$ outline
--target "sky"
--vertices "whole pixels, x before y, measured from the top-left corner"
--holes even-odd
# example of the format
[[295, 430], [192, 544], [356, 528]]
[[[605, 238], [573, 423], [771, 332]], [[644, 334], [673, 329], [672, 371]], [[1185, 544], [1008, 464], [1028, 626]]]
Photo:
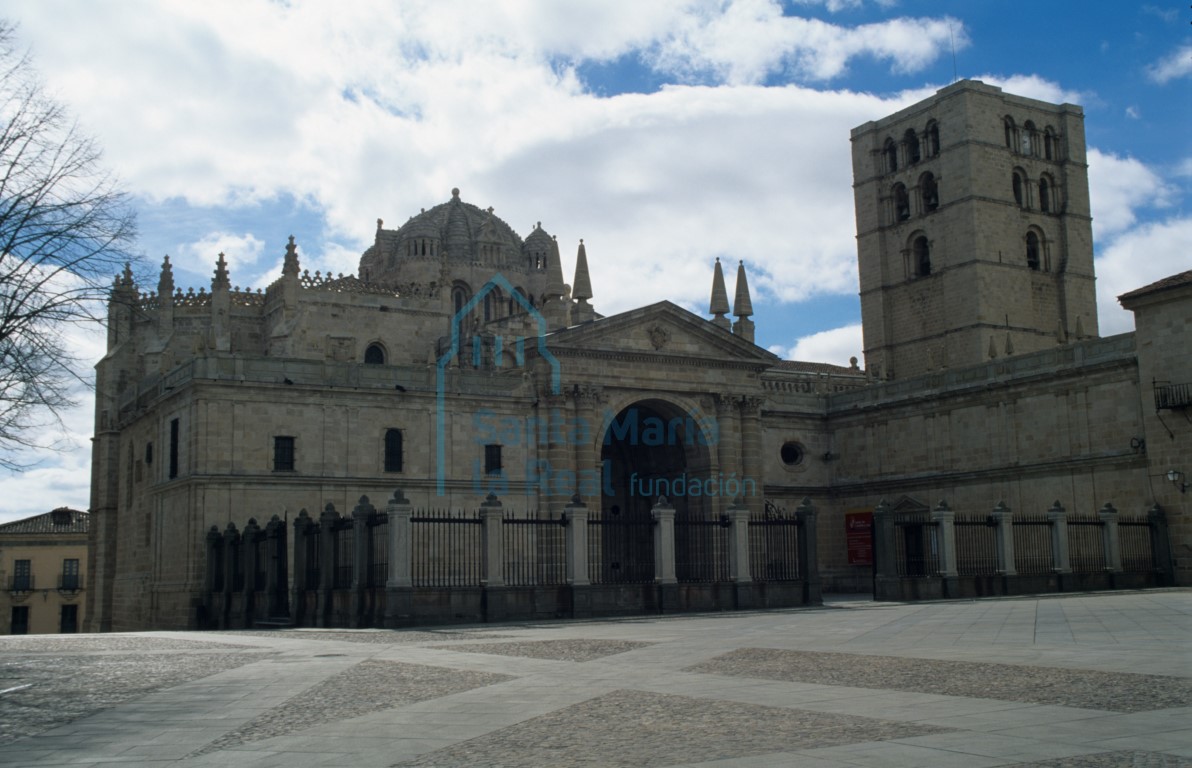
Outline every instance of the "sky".
[[[607, 315], [666, 298], [706, 317], [714, 259], [725, 261], [730, 297], [737, 260], [746, 262], [759, 344], [787, 358], [845, 364], [861, 350], [849, 131], [968, 77], [1024, 96], [1083, 105], [1085, 110], [1101, 335], [1133, 330], [1115, 296], [1192, 266], [1192, 10], [1184, 3], [870, 0], [364, 0], [330, 3], [319, 0], [4, 0], [0, 17], [17, 23], [17, 43], [28, 52], [46, 87], [104, 149], [104, 162], [133, 198], [139, 220], [140, 286], [155, 290], [161, 257], [169, 254], [178, 287], [209, 287], [217, 253], [225, 252], [234, 286], [262, 288], [279, 276], [287, 236], [295, 235], [303, 269], [353, 273], [381, 218], [389, 229], [461, 191], [462, 199], [498, 214], [524, 237], [537, 222], [559, 239], [568, 283], [581, 237], [589, 260], [596, 310]], [[0, 523], [65, 505], [88, 508], [93, 399], [82, 389], [53, 450], [29, 453], [30, 470], [0, 477]], [[71, 343], [88, 366], [103, 356], [103, 331], [71, 330]]]

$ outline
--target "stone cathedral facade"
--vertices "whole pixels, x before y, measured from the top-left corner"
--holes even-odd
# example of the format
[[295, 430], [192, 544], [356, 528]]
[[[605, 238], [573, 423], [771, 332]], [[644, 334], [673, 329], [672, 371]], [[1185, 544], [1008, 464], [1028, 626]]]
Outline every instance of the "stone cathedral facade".
[[459, 191], [392, 230], [381, 220], [354, 276], [309, 275], [291, 238], [281, 278], [260, 293], [237, 289], [220, 256], [209, 288], [180, 291], [165, 260], [154, 292], [123, 274], [113, 287], [107, 353], [97, 367], [88, 617], [93, 631], [193, 626], [204, 583], [204, 537], [213, 525], [319, 509], [328, 501], [347, 511], [362, 493], [380, 501], [399, 486], [414, 505], [433, 509], [474, 508], [493, 491], [512, 509], [562, 510], [577, 494], [590, 510], [641, 512], [665, 494], [680, 514], [719, 514], [735, 501], [756, 513], [794, 507], [806, 496], [819, 508], [819, 568], [825, 590], [866, 591], [872, 568], [849, 563], [844, 516], [888, 500], [950, 504], [954, 510], [987, 511], [1000, 501], [1016, 510], [1094, 509], [1110, 499], [1119, 509], [1142, 512], [1158, 503], [1168, 514], [1178, 583], [1192, 581], [1187, 493], [1168, 473], [1192, 471], [1192, 433], [1184, 401], [1192, 370], [1192, 272], [1123, 295], [1136, 317], [1136, 333], [1098, 337], [1082, 109], [1017, 97], [976, 81], [960, 81], [925, 101], [852, 131], [865, 368], [782, 360], [755, 344], [746, 266], [737, 264], [732, 303], [720, 262], [712, 268], [709, 313], [699, 316], [665, 300], [608, 317], [596, 312], [585, 245], [577, 243], [573, 280], [566, 285], [558, 241], [539, 224], [523, 238], [493, 212], [463, 201]]

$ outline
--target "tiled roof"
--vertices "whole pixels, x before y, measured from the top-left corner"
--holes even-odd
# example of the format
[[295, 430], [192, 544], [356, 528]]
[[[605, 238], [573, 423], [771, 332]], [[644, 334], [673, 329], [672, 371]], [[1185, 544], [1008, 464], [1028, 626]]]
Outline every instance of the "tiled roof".
[[1148, 285], [1123, 294], [1118, 297], [1119, 301], [1133, 298], [1164, 290], [1180, 287], [1184, 285], [1192, 284], [1192, 270], [1167, 277]]
[[84, 533], [88, 532], [89, 513], [64, 507], [52, 511], [9, 523], [0, 525], [0, 535], [9, 534], [71, 534]]

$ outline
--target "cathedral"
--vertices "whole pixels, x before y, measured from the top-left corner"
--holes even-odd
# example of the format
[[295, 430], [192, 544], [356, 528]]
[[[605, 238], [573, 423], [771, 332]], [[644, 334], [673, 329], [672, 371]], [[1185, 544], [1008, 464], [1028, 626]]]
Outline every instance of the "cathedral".
[[210, 287], [180, 290], [165, 259], [155, 291], [144, 290], [127, 271], [112, 287], [107, 352], [97, 367], [87, 627], [96, 631], [192, 627], [208, 579], [205, 540], [212, 527], [333, 505], [349, 510], [361, 495], [384, 500], [398, 487], [415, 507], [472, 510], [493, 493], [509, 508], [560, 513], [573, 502], [603, 514], [644, 514], [665, 495], [677, 516], [720, 516], [731, 506], [758, 515], [793, 509], [806, 497], [818, 507], [817, 569], [825, 591], [870, 591], [874, 566], [855, 552], [845, 521], [886, 501], [925, 506], [945, 498], [953, 510], [987, 514], [996, 506], [1040, 515], [1052, 506], [1093, 511], [1109, 500], [1125, 513], [1162, 507], [1168, 518], [1176, 584], [1192, 583], [1187, 484], [1192, 442], [1187, 413], [1192, 355], [1170, 352], [1192, 349], [1192, 273], [1177, 275], [1119, 297], [1136, 318], [1135, 333], [1099, 338], [1082, 108], [1015, 96], [977, 81], [959, 81], [924, 101], [852, 130], [852, 147], [864, 353], [863, 367], [784, 360], [756, 345], [745, 264], [727, 265], [736, 278], [731, 295], [719, 260], [710, 271], [708, 315], [697, 315], [666, 300], [614, 315], [597, 312], [584, 243], [578, 242], [572, 283], [566, 285], [558, 240], [539, 225], [523, 237], [488, 209], [465, 202], [460, 192], [391, 229], [381, 220], [354, 276], [309, 274], [291, 237], [281, 277], [262, 292], [238, 289], [219, 255]]

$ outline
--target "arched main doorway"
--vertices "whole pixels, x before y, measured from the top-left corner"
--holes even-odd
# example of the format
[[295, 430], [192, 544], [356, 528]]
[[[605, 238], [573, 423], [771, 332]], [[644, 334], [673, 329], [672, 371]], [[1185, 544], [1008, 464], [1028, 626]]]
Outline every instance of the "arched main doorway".
[[[704, 494], [705, 482], [711, 474], [709, 429], [699, 421], [699, 415], [670, 402], [658, 399], [646, 399], [627, 405], [605, 426], [600, 453], [604, 477], [601, 510], [602, 523], [598, 549], [603, 581], [647, 581], [653, 578], [654, 546], [650, 511], [663, 495], [675, 509], [676, 520], [693, 519], [711, 513], [713, 500]], [[696, 484], [700, 489], [694, 496], [690, 491]]]

